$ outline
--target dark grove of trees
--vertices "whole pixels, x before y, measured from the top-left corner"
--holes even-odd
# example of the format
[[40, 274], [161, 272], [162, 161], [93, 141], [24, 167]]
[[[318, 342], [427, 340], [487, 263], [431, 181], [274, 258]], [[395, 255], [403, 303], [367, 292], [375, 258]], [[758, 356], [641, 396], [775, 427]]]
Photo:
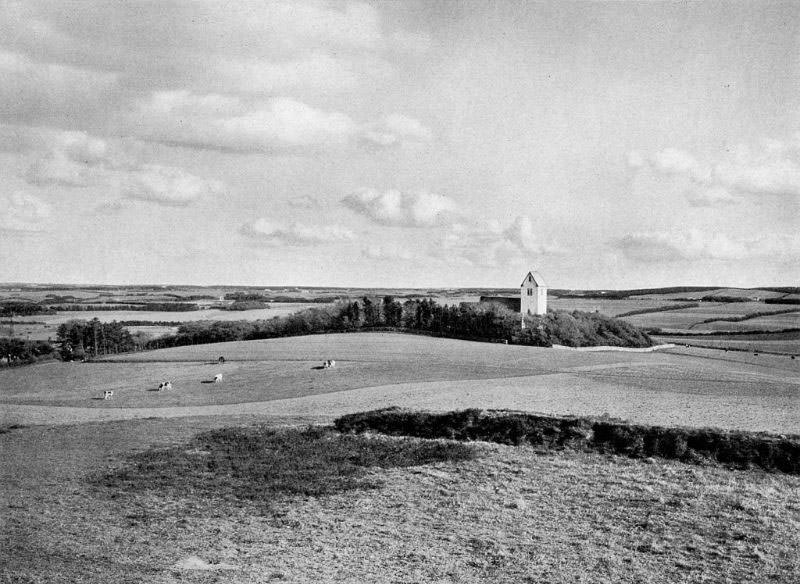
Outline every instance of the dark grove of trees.
[[82, 359], [93, 356], [118, 353], [130, 351], [135, 348], [134, 339], [126, 328], [119, 322], [104, 323], [95, 318], [90, 321], [80, 320], [71, 320], [59, 326], [57, 330], [57, 341], [61, 343], [60, 354], [61, 358], [65, 360]]
[[393, 295], [342, 301], [330, 306], [312, 308], [288, 316], [256, 321], [212, 321], [190, 322], [180, 325], [175, 335], [156, 339], [147, 344], [147, 348], [281, 337], [330, 332], [349, 332], [363, 330], [394, 330], [457, 338], [539, 346], [558, 344], [576, 347], [598, 345], [637, 347], [652, 346], [652, 341], [644, 332], [626, 322], [595, 313], [554, 311], [540, 317], [526, 316], [525, 329], [521, 327], [520, 315], [500, 305], [488, 303], [462, 303], [456, 306], [441, 305], [430, 299], [398, 301]]
[[25, 364], [30, 364], [42, 359], [52, 358], [54, 353], [54, 348], [48, 341], [30, 341], [14, 338], [0, 338], [0, 363], [4, 363], [9, 366], [13, 366]]
[[40, 314], [50, 314], [55, 312], [55, 311], [39, 304], [30, 302], [3, 302], [0, 306], [0, 316], [4, 317], [13, 316], [28, 316]]

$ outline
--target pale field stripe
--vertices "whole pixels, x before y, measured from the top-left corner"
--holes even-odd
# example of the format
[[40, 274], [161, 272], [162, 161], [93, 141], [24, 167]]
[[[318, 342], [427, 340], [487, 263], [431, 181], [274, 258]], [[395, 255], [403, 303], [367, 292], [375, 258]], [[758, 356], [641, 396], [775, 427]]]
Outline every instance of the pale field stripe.
[[800, 401], [795, 397], [777, 399], [773, 396], [745, 395], [699, 395], [667, 390], [654, 391], [605, 380], [590, 379], [567, 373], [483, 380], [404, 383], [349, 390], [333, 393], [262, 402], [223, 405], [156, 408], [82, 408], [7, 404], [2, 406], [0, 418], [4, 424], [64, 424], [154, 417], [159, 418], [228, 415], [283, 416], [337, 416], [349, 413], [393, 406], [443, 411], [471, 408], [520, 410], [561, 415], [609, 415], [640, 423], [673, 426], [713, 427], [784, 433], [799, 433]]

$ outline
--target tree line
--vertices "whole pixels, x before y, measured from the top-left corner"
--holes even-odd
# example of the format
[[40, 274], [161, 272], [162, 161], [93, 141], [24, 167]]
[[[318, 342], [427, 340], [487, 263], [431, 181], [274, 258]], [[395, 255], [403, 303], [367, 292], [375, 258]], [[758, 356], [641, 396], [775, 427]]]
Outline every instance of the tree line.
[[383, 297], [365, 297], [355, 300], [341, 301], [331, 306], [311, 308], [288, 316], [256, 321], [203, 321], [182, 323], [175, 334], [150, 341], [145, 348], [156, 348], [184, 345], [270, 338], [332, 332], [348, 332], [386, 329], [448, 337], [538, 346], [550, 346], [557, 344], [575, 347], [599, 345], [634, 347], [645, 347], [653, 345], [650, 337], [638, 328], [626, 322], [596, 313], [553, 311], [541, 316], [526, 316], [524, 329], [519, 314], [499, 304], [487, 303], [461, 303], [457, 305], [441, 305], [431, 299], [398, 301], [394, 296], [387, 295]]

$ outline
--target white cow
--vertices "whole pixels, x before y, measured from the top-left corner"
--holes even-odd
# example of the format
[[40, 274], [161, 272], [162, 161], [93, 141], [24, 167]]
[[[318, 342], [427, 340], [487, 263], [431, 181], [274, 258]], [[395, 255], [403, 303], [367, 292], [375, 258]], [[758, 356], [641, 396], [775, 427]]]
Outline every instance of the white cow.
[[104, 393], [103, 399], [106, 400], [111, 399], [113, 395], [113, 390], [105, 390]]
[[329, 363], [329, 367], [333, 368], [334, 366], [335, 368], [335, 360], [330, 360]]
[[219, 383], [222, 381], [223, 375], [220, 373], [214, 376], [213, 382], [215, 383]]

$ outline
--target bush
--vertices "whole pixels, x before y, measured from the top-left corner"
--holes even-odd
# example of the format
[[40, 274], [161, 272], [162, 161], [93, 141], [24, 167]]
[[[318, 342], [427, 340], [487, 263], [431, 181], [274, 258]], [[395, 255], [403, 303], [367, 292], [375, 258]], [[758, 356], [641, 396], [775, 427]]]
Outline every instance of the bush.
[[458, 412], [435, 413], [389, 408], [343, 416], [335, 420], [335, 427], [341, 432], [375, 431], [393, 435], [402, 435], [432, 438], [448, 437], [463, 440], [483, 440], [515, 445], [528, 444], [552, 448], [569, 448], [618, 454], [634, 457], [658, 457], [693, 462], [709, 460], [744, 469], [753, 467], [800, 475], [800, 436], [785, 437], [753, 432], [734, 432], [712, 429], [671, 428], [630, 424], [619, 420], [538, 415], [521, 412], [466, 410]]
[[167, 491], [182, 497], [188, 491], [218, 501], [232, 498], [249, 500], [269, 506], [279, 497], [296, 495], [319, 496], [353, 489], [374, 488], [380, 486], [367, 472], [370, 467], [406, 467], [446, 461], [466, 460], [474, 457], [474, 450], [465, 444], [454, 442], [437, 442], [408, 439], [397, 440], [338, 434], [329, 428], [313, 427], [306, 429], [275, 429], [262, 427], [226, 428], [198, 434], [190, 444], [172, 448], [151, 450], [133, 455], [124, 467], [95, 478], [94, 482], [115, 490], [139, 494], [148, 490]]

